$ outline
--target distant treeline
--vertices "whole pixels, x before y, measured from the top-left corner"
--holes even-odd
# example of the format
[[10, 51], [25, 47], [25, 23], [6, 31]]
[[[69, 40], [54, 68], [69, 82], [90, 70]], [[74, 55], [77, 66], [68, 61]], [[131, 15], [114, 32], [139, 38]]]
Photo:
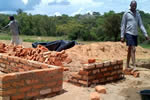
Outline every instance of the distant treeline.
[[[16, 15], [14, 15], [17, 20], [19, 24], [20, 32], [23, 35], [28, 35], [47, 36], [63, 36], [67, 38], [67, 39], [74, 40], [93, 41], [116, 41], [120, 40], [120, 27], [122, 16], [124, 12], [118, 13], [113, 12], [115, 11], [110, 11], [102, 15], [98, 12], [93, 12], [93, 14], [89, 14], [89, 13], [83, 15], [79, 14], [74, 16], [70, 16], [63, 14], [65, 15], [59, 16], [54, 16], [38, 15], [34, 15], [28, 14], [22, 11], [23, 10], [18, 10]], [[140, 11], [141, 16], [143, 20], [143, 23], [148, 33], [149, 35], [150, 33], [150, 13], [145, 13], [144, 11]], [[9, 23], [8, 17], [9, 15], [4, 14], [0, 14], [0, 28], [1, 28]], [[142, 42], [144, 41], [144, 35], [139, 30], [139, 41]], [[6, 30], [6, 32], [9, 32], [9, 30]]]

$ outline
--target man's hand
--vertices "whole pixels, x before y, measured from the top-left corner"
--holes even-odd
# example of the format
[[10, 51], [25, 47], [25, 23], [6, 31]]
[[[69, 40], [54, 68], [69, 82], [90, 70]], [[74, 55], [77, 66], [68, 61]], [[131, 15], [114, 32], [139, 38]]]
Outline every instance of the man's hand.
[[147, 35], [146, 40], [150, 40], [150, 39]]
[[125, 39], [123, 38], [121, 38], [121, 42], [124, 43]]

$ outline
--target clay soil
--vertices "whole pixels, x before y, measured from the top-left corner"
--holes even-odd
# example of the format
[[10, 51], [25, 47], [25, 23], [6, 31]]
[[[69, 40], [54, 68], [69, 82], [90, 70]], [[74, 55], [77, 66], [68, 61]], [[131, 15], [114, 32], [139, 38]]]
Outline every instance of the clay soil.
[[[126, 75], [124, 79], [117, 82], [105, 84], [101, 86], [107, 87], [106, 88], [107, 92], [107, 94], [100, 94], [101, 100], [141, 100], [140, 97], [140, 96], [137, 92], [143, 89], [150, 89], [150, 50], [144, 49], [138, 45], [136, 53], [137, 63], [138, 67], [136, 68], [138, 69], [140, 73], [140, 77], [138, 78], [134, 78], [136, 77]], [[75, 72], [79, 70], [82, 66], [83, 63], [86, 63], [89, 58], [93, 58], [96, 59], [96, 62], [101, 62], [106, 60], [123, 59], [125, 64], [126, 61], [127, 49], [126, 45], [119, 42], [97, 42], [99, 43], [95, 43], [83, 45], [77, 45], [74, 47], [70, 49], [66, 50], [66, 52], [72, 60], [73, 61], [69, 64], [64, 64], [66, 65], [64, 66], [69, 68], [69, 71], [64, 72], [64, 80], [67, 80], [67, 78], [71, 72]], [[47, 96], [43, 98], [37, 99], [40, 100], [90, 100], [89, 96], [91, 95], [89, 94], [95, 91], [94, 88], [96, 86], [87, 87], [89, 88], [83, 87], [78, 87], [66, 82], [64, 82], [63, 85], [63, 89], [64, 89], [59, 95], [52, 97]], [[25, 47], [32, 47], [31, 43], [24, 42], [23, 45]], [[0, 42], [2, 42], [8, 44], [9, 44], [9, 41], [4, 41], [0, 40]]]

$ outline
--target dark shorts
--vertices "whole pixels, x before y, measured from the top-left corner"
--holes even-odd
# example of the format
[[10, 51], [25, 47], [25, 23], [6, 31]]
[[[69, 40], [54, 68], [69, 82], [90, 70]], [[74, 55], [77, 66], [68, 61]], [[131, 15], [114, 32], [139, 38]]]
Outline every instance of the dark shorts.
[[127, 33], [126, 32], [125, 37], [127, 46], [137, 46], [138, 45], [137, 36], [131, 35]]

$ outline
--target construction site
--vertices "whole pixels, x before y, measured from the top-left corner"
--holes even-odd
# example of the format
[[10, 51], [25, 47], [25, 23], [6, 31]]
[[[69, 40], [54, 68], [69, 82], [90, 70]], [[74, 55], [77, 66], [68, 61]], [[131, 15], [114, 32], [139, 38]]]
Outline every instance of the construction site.
[[36, 49], [32, 47], [31, 43], [25, 42], [21, 45], [16, 46], [10, 45], [8, 41], [0, 40], [0, 69], [1, 73], [0, 78], [0, 100], [141, 100], [140, 94], [138, 92], [144, 89], [150, 89], [150, 80], [149, 82], [150, 74], [150, 50], [142, 48], [139, 45], [136, 49], [136, 54], [137, 62], [136, 60], [137, 71], [134, 72], [130, 71], [125, 71], [123, 70], [126, 65], [127, 47], [125, 43], [117, 42], [98, 42], [86, 44], [80, 44], [68, 49], [58, 52], [54, 51], [50, 51], [45, 47], [39, 44]]

